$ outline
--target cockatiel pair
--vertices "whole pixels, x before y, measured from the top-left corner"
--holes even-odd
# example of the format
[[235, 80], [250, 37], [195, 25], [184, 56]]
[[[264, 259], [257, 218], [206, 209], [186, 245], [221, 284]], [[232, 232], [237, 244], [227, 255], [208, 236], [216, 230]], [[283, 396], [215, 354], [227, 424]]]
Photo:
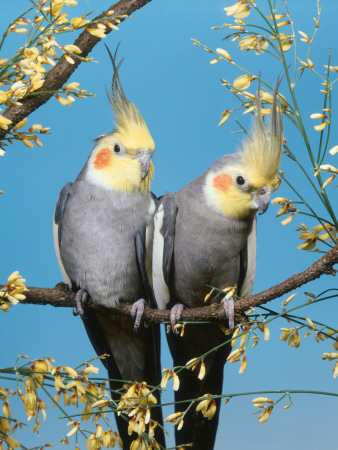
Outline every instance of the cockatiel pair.
[[[260, 100], [257, 101], [257, 116], [251, 134], [243, 144], [242, 152], [220, 158], [201, 176], [174, 194], [167, 193], [156, 202], [150, 191], [150, 184], [153, 174], [151, 156], [154, 150], [154, 143], [145, 122], [134, 104], [128, 101], [123, 91], [115, 60], [112, 56], [114, 71], [110, 100], [116, 117], [115, 130], [98, 138], [86, 164], [73, 184], [69, 182], [61, 191], [54, 215], [56, 252], [63, 277], [71, 289], [75, 290], [77, 306], [91, 341], [98, 355], [110, 354], [104, 361], [110, 379], [117, 380], [146, 381], [149, 385], [158, 386], [161, 380], [159, 347], [160, 339], [158, 326], [139, 327], [136, 333], [131, 318], [89, 311], [85, 299], [88, 294], [96, 304], [114, 308], [119, 302], [132, 302], [137, 324], [146, 300], [151, 307], [153, 297], [159, 309], [172, 308], [173, 325], [183, 307], [201, 306], [210, 285], [220, 289], [237, 284], [240, 296], [251, 294], [255, 275], [256, 253], [256, 212], [264, 213], [269, 205], [271, 191], [275, 184], [282, 151], [282, 121], [275, 91], [270, 132], [264, 132], [260, 111]], [[175, 366], [184, 365], [192, 358], [199, 356], [225, 341], [226, 337], [216, 324], [188, 325], [183, 338], [171, 332], [167, 335]], [[180, 373], [180, 387], [175, 396], [176, 401], [186, 400], [207, 394], [222, 394], [223, 367], [230, 350], [228, 345], [205, 357], [206, 375], [201, 382], [190, 370]], [[220, 402], [216, 401], [217, 410], [213, 420], [209, 421], [193, 409], [185, 416], [183, 429], [176, 431], [176, 445], [192, 443], [194, 449], [213, 449], [216, 435]], [[125, 450], [136, 437], [128, 435], [128, 422], [117, 416], [116, 421]], [[121, 382], [111, 380], [112, 397], [119, 401]], [[165, 449], [163, 430], [158, 426], [155, 432], [156, 441]], [[152, 408], [152, 420], [162, 423], [161, 408]], [[220, 295], [216, 295], [210, 301], [221, 302]], [[146, 255], [152, 255], [152, 268]], [[184, 405], [178, 404], [176, 410], [184, 410]]]

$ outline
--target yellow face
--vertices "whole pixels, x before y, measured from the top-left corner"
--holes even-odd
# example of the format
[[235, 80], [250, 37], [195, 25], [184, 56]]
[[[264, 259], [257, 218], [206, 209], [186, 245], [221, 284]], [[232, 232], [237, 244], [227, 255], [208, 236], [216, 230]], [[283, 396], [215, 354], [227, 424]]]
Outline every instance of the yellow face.
[[138, 156], [138, 150], [143, 150], [151, 156], [153, 150], [147, 149], [140, 147], [137, 149], [135, 144], [131, 150], [125, 146], [122, 139], [119, 139], [119, 133], [112, 133], [100, 139], [98, 143], [95, 147], [89, 159], [88, 166], [88, 177], [90, 181], [107, 189], [112, 189], [130, 193], [136, 191], [145, 192], [149, 191], [151, 182], [153, 175], [153, 165], [151, 161], [147, 175], [143, 179], [143, 171], [142, 164]]
[[265, 190], [270, 193], [273, 189], [272, 182], [268, 180], [250, 178], [250, 173], [247, 172], [243, 166], [239, 165], [238, 166], [226, 167], [222, 170], [216, 171], [212, 171], [208, 174], [204, 190], [206, 195], [207, 203], [219, 212], [232, 219], [244, 219], [248, 218], [256, 213], [258, 209], [257, 201], [256, 199], [259, 194], [260, 190]]

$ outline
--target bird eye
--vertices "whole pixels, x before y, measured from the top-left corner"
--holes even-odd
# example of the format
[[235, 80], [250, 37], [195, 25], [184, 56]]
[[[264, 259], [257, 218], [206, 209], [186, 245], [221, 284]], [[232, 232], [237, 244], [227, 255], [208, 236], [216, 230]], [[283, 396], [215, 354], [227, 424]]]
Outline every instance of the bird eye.
[[245, 184], [245, 179], [241, 176], [237, 176], [236, 181], [236, 182], [238, 185], [242, 185]]
[[115, 144], [114, 147], [114, 151], [115, 153], [119, 153], [120, 151], [121, 150], [119, 145], [117, 144]]

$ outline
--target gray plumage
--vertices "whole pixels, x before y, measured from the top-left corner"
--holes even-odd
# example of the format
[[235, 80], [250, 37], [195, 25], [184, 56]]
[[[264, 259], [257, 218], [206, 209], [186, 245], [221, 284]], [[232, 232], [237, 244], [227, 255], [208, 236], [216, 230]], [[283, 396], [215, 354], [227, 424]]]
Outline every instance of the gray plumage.
[[[245, 261], [241, 260], [241, 251], [245, 252], [249, 235], [253, 230], [253, 237], [251, 241], [250, 251], [255, 252], [255, 216], [253, 215], [247, 220], [237, 220], [231, 219], [214, 210], [207, 204], [204, 193], [204, 188], [207, 174], [228, 164], [233, 164], [239, 160], [239, 155], [227, 155], [215, 162], [208, 171], [174, 194], [166, 193], [160, 200], [154, 216], [163, 210], [163, 223], [159, 234], [164, 237], [164, 248], [162, 268], [163, 276], [166, 285], [170, 286], [171, 296], [189, 307], [200, 306], [205, 296], [211, 290], [205, 285], [211, 285], [221, 289], [235, 284], [244, 283], [246, 271], [241, 273]], [[160, 309], [166, 309], [169, 299], [162, 297], [162, 292], [155, 289], [155, 297]], [[251, 291], [255, 280], [251, 280]], [[173, 252], [174, 247], [180, 250]]]
[[[88, 293], [94, 302], [107, 307], [114, 307], [120, 302], [133, 303], [140, 299], [150, 300], [145, 282], [145, 230], [155, 208], [154, 198], [150, 192], [136, 191], [129, 193], [106, 187], [93, 182], [89, 174], [93, 153], [100, 142], [99, 137], [90, 157], [74, 183], [68, 183], [61, 191], [54, 214], [54, 236], [56, 252], [63, 277], [73, 291], [82, 289]], [[82, 319], [94, 348], [98, 355], [109, 354], [108, 358], [103, 361], [110, 379], [125, 380], [140, 382], [145, 381], [151, 385], [158, 385], [161, 379], [159, 330], [158, 326], [141, 327], [135, 333], [132, 318], [94, 312], [84, 305], [85, 314]], [[115, 418], [126, 450], [136, 437], [128, 435], [128, 422], [119, 417]], [[120, 399], [122, 383], [117, 381], [110, 381], [111, 396], [117, 401]], [[162, 423], [162, 413], [160, 408], [153, 408], [152, 419]], [[165, 446], [163, 432], [157, 426], [156, 439]], [[101, 139], [107, 139], [108, 134]]]
[[[153, 288], [158, 307], [164, 309], [178, 302], [187, 307], [203, 306], [205, 296], [210, 290], [210, 286], [220, 289], [237, 284], [239, 293], [244, 285], [246, 295], [252, 291], [255, 273], [256, 243], [256, 221], [254, 213], [244, 220], [234, 220], [217, 211], [208, 204], [205, 189], [208, 174], [240, 162], [240, 155], [228, 155], [216, 161], [208, 171], [174, 194], [167, 193], [160, 200], [155, 211], [153, 234]], [[206, 324], [192, 325], [188, 324], [183, 337], [171, 332], [166, 335], [173, 359], [173, 366], [184, 366], [191, 358], [196, 357], [223, 343], [228, 339], [216, 324]], [[223, 377], [223, 367], [232, 348], [228, 344], [205, 357], [206, 373], [204, 379], [200, 381], [194, 372], [186, 371], [180, 373], [180, 388], [175, 394], [175, 401], [180, 402], [207, 394], [218, 394], [222, 393]], [[192, 443], [194, 449], [212, 450], [215, 442], [220, 408], [220, 400], [216, 400], [217, 408], [214, 418], [210, 421], [192, 408], [184, 418], [184, 427], [180, 430], [175, 429], [176, 445]], [[218, 302], [225, 296], [215, 290], [211, 298], [211, 303]], [[176, 407], [176, 411], [183, 411], [189, 405], [180, 403]], [[251, 266], [248, 271], [248, 260]], [[163, 248], [163, 256], [159, 250]]]
[[[241, 296], [250, 295], [253, 288], [256, 266], [256, 213], [262, 214], [268, 209], [271, 193], [278, 184], [277, 175], [283, 147], [282, 114], [277, 95], [279, 84], [277, 80], [273, 99], [271, 123], [267, 130], [262, 120], [259, 83], [256, 102], [257, 114], [239, 153], [225, 156], [216, 161], [205, 173], [174, 194], [165, 194], [158, 203], [154, 217], [152, 256], [152, 286], [159, 309], [172, 308], [171, 317], [172, 327], [179, 316], [183, 306], [192, 307], [203, 306], [205, 297], [213, 287], [209, 301], [213, 303], [222, 303], [226, 312], [230, 328], [234, 323], [234, 300], [225, 298], [224, 288], [237, 286], [237, 294]], [[193, 358], [202, 356], [217, 347], [217, 351], [213, 351], [204, 358], [206, 369], [204, 378], [200, 381], [194, 372], [186, 369], [180, 373], [180, 387], [175, 394], [176, 412], [185, 410], [190, 404], [191, 399], [207, 394], [218, 395], [222, 394], [223, 376], [223, 367], [231, 350], [230, 344], [224, 344], [228, 339], [217, 324], [202, 324], [186, 325], [183, 337], [173, 332], [166, 334], [175, 367], [184, 366]], [[191, 444], [194, 449], [213, 450], [215, 442], [221, 401], [217, 398], [214, 418], [210, 421], [192, 407], [184, 415], [184, 423], [181, 430], [175, 429], [176, 445]]]
[[62, 222], [62, 227], [66, 232], [62, 233], [61, 239], [60, 252], [65, 269], [69, 277], [75, 285], [88, 291], [95, 302], [108, 307], [114, 307], [121, 301], [132, 302], [143, 296], [144, 289], [135, 258], [135, 238], [138, 230], [146, 226], [146, 214], [152, 201], [151, 196], [136, 192], [131, 195], [123, 192], [109, 191], [99, 186], [89, 183], [82, 172], [68, 191], [69, 198], [66, 205]]

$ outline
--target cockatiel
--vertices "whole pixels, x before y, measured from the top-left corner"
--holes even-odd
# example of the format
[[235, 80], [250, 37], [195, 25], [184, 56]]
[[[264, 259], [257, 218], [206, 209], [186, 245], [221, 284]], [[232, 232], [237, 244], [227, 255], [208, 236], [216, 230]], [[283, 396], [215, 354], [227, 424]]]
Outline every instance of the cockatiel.
[[[257, 96], [257, 114], [251, 131], [244, 141], [240, 152], [221, 157], [202, 175], [176, 193], [166, 193], [159, 201], [154, 215], [152, 257], [152, 286], [159, 310], [171, 307], [172, 327], [179, 318], [182, 307], [197, 307], [203, 305], [205, 296], [210, 292], [210, 286], [223, 290], [227, 287], [237, 285], [237, 292], [241, 297], [250, 295], [254, 284], [256, 261], [256, 213], [262, 214], [268, 209], [271, 193], [277, 183], [277, 175], [282, 153], [282, 116], [277, 98], [278, 82], [273, 103], [270, 130], [264, 131], [261, 115], [261, 104]], [[205, 353], [228, 340], [217, 324], [204, 324], [186, 325], [183, 338], [171, 331], [167, 335], [174, 366], [184, 366], [188, 361]], [[216, 395], [222, 393], [223, 367], [230, 352], [230, 346], [226, 345], [205, 357], [206, 374], [203, 380], [198, 380], [196, 373], [186, 369], [179, 374], [180, 386], [175, 395], [175, 402], [196, 398], [207, 394]], [[219, 418], [220, 400], [216, 400], [216, 413], [212, 420], [205, 418], [193, 405], [184, 417], [183, 429], [176, 431], [176, 445], [192, 443], [194, 449], [211, 450], [214, 446]], [[225, 294], [215, 290], [211, 296], [211, 303], [224, 303], [225, 310], [229, 313], [228, 302], [223, 298]], [[185, 410], [190, 403], [180, 403], [175, 406], [177, 412]]]
[[[130, 302], [137, 306], [132, 308], [140, 313], [147, 295], [145, 260], [146, 246], [146, 226], [151, 221], [155, 207], [155, 201], [149, 189], [153, 174], [152, 154], [154, 150], [154, 142], [145, 122], [135, 105], [129, 102], [124, 93], [115, 61], [107, 47], [114, 68], [114, 73], [109, 98], [116, 117], [114, 131], [98, 137], [89, 158], [74, 183], [68, 183], [60, 193], [54, 215], [54, 238], [57, 257], [64, 280], [76, 293], [77, 308], [80, 313], [92, 344], [98, 355], [109, 354], [108, 358], [103, 361], [108, 371], [109, 378], [116, 380], [144, 381], [153, 386], [159, 385], [161, 379], [159, 345], [159, 326], [140, 327], [135, 333], [132, 318], [94, 312], [88, 309], [84, 300], [88, 294], [96, 304], [114, 308], [120, 302]], [[128, 436], [128, 421], [116, 416], [117, 425], [124, 449], [128, 449], [137, 435]], [[110, 381], [112, 399], [120, 400], [122, 383], [117, 381]], [[159, 407], [152, 408], [151, 419], [162, 423], [162, 414]], [[159, 425], [155, 431], [155, 439], [164, 446], [164, 435]], [[119, 389], [120, 393], [113, 392]]]

